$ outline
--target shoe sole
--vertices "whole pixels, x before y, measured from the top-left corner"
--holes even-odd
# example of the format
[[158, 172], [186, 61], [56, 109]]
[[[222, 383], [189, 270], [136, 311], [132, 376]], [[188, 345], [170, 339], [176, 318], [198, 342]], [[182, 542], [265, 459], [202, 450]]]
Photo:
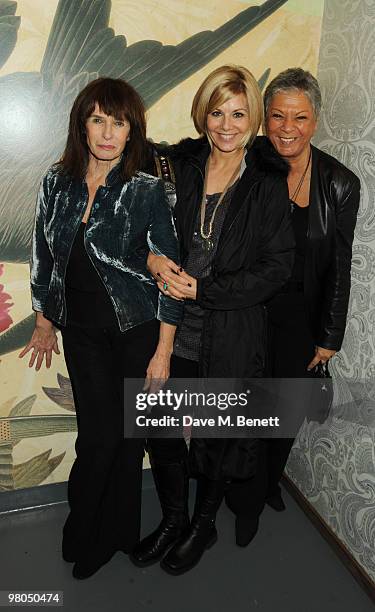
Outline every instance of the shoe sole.
[[139, 561], [130, 554], [129, 556], [129, 560], [137, 567], [142, 568], [148, 567], [157, 563], [165, 556], [172, 547], [176, 544], [177, 540], [176, 541], [171, 543], [163, 552], [156, 557], [144, 562]]
[[180, 569], [175, 569], [170, 567], [161, 560], [160, 566], [165, 572], [171, 575], [181, 575], [191, 570], [198, 564], [202, 557], [205, 551], [209, 550], [217, 541], [219, 536], [215, 533], [206, 545], [202, 553], [196, 561], [188, 566]]
[[143, 562], [134, 557], [130, 552], [128, 556], [131, 562], [137, 567], [143, 568], [148, 567], [157, 563], [161, 560], [178, 541], [181, 537], [182, 534], [178, 534], [180, 535], [166, 547], [160, 554], [153, 558]]

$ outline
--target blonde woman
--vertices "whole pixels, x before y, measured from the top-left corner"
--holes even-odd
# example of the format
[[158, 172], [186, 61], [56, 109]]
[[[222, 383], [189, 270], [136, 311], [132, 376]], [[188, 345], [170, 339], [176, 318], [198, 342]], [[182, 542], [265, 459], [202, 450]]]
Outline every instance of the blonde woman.
[[[182, 378], [206, 377], [247, 378], [263, 375], [265, 348], [264, 303], [283, 286], [291, 271], [294, 242], [290, 225], [286, 166], [267, 139], [255, 137], [263, 118], [261, 94], [253, 75], [244, 67], [224, 66], [212, 72], [197, 90], [192, 107], [192, 116], [199, 138], [186, 140], [167, 151], [174, 161], [177, 196], [175, 218], [180, 244], [180, 259], [184, 270], [165, 257], [149, 256], [149, 265], [164, 295], [185, 300], [184, 318], [176, 333], [171, 363], [171, 376]], [[187, 571], [198, 563], [204, 551], [216, 542], [215, 516], [224, 495], [224, 482], [233, 481], [227, 502], [236, 514], [237, 544], [246, 545], [256, 532], [258, 515], [260, 510], [241, 506], [241, 495], [236, 494], [236, 485], [242, 486], [254, 473], [262, 453], [262, 444], [255, 440], [192, 439], [188, 456], [184, 439], [149, 440], [152, 467], [163, 512], [163, 520], [157, 529], [140, 543], [131, 558], [139, 566], [149, 565], [162, 558], [161, 567], [175, 576]], [[188, 484], [187, 464], [197, 479], [197, 495], [194, 513], [190, 524], [187, 507]]]

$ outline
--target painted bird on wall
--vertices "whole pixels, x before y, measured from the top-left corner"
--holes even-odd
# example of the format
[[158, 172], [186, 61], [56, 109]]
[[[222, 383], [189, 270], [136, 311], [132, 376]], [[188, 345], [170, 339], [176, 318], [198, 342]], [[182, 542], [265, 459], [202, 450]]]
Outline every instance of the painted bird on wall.
[[[48, 167], [60, 157], [65, 143], [69, 112], [74, 98], [89, 81], [104, 75], [127, 80], [138, 90], [148, 109], [165, 94], [205, 65], [281, 7], [288, 0], [268, 0], [259, 6], [247, 8], [215, 30], [201, 32], [176, 45], [164, 45], [159, 41], [145, 40], [128, 46], [125, 36], [115, 34], [109, 24], [111, 0], [59, 0], [42, 63], [40, 72], [19, 72], [0, 77], [0, 262], [26, 263], [29, 259], [35, 200], [39, 182]], [[4, 64], [14, 49], [20, 18], [15, 16], [17, 3], [9, 0], [0, 0], [0, 66]], [[0, 355], [23, 346], [30, 333], [34, 319], [32, 315], [0, 335]], [[268, 71], [259, 79], [262, 85], [267, 78]]]

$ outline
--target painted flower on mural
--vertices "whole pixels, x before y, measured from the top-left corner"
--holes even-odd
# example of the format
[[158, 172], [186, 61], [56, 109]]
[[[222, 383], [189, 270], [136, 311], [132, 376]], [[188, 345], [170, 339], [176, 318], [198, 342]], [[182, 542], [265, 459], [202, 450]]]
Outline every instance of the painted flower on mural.
[[[11, 300], [11, 296], [4, 291], [4, 286], [0, 283], [0, 332], [2, 332], [9, 328], [13, 321], [8, 312], [13, 305], [14, 304], [8, 300]], [[3, 274], [4, 264], [0, 264], [0, 276]]]

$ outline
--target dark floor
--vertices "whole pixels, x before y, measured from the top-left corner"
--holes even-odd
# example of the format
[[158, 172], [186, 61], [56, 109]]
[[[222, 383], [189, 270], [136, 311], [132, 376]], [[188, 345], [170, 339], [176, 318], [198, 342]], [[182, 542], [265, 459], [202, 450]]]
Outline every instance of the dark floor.
[[[260, 531], [248, 548], [240, 549], [234, 545], [233, 515], [223, 506], [218, 516], [219, 541], [204, 557], [198, 567], [183, 576], [173, 577], [166, 574], [156, 565], [143, 570], [134, 567], [125, 555], [119, 553], [93, 577], [84, 581], [77, 581], [71, 577], [71, 565], [63, 562], [60, 556], [60, 533], [67, 511], [67, 506], [63, 504], [48, 508], [0, 516], [0, 590], [59, 590], [64, 592], [64, 611], [69, 612], [91, 611], [110, 612], [212, 612], [244, 611], [284, 612], [374, 612], [374, 606], [290, 496], [285, 492], [286, 512], [278, 514], [267, 507], [262, 517]], [[158, 520], [159, 512], [155, 492], [150, 488], [144, 492], [144, 532], [150, 530]]]

